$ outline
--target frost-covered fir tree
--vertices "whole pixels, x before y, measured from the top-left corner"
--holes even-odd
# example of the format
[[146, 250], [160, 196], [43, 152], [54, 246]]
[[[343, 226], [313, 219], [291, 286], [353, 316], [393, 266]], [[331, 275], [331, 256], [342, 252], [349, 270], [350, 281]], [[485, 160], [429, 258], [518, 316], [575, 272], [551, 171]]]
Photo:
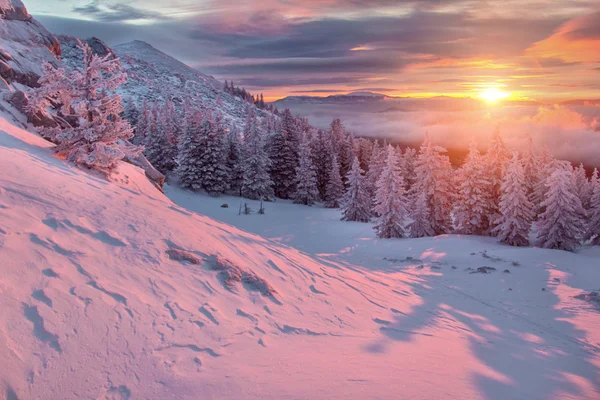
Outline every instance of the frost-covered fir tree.
[[531, 200], [534, 205], [534, 212], [538, 217], [545, 210], [542, 204], [546, 198], [547, 190], [547, 181], [551, 174], [554, 170], [556, 162], [551, 155], [547, 146], [544, 146], [543, 150], [537, 159], [538, 175], [534, 188], [533, 194], [531, 196]]
[[376, 185], [378, 180], [385, 165], [386, 158], [385, 148], [382, 148], [377, 140], [373, 144], [369, 162], [369, 168], [366, 176], [367, 188], [371, 197], [375, 197]]
[[148, 125], [151, 124], [152, 117], [151, 110], [147, 101], [145, 100], [143, 103], [141, 108], [138, 113], [137, 122], [134, 128], [134, 136], [132, 140], [133, 144], [139, 145], [145, 143], [145, 136], [148, 130]]
[[[585, 240], [592, 240], [592, 245], [600, 245], [600, 185], [597, 180], [598, 176], [596, 169], [594, 175], [596, 178], [596, 182], [591, 184], [593, 189], [590, 205], [590, 213], [589, 211], [590, 218], [587, 227], [585, 238]], [[594, 182], [594, 179], [591, 181]]]
[[227, 132], [220, 116], [213, 118], [208, 114], [204, 119], [199, 139], [201, 146], [198, 161], [198, 167], [200, 171], [202, 189], [212, 196], [217, 196], [224, 193], [229, 187], [229, 171], [226, 164], [227, 152]]
[[530, 200], [534, 200], [533, 199], [535, 188], [539, 179], [538, 162], [538, 158], [536, 154], [531, 135], [529, 135], [528, 139], [528, 143], [527, 150], [524, 154], [522, 159], [523, 165], [524, 174], [525, 182], [527, 189], [527, 194]]
[[178, 164], [177, 173], [179, 177], [180, 185], [182, 188], [196, 191], [201, 189], [201, 173], [198, 165], [198, 161], [200, 156], [201, 144], [199, 138], [203, 117], [201, 112], [188, 110], [188, 114], [186, 120], [187, 124], [186, 128], [179, 141]]
[[294, 204], [313, 205], [318, 199], [318, 192], [315, 168], [313, 167], [309, 135], [305, 134], [300, 146], [299, 157], [299, 164], [296, 171], [296, 192], [294, 196]]
[[334, 154], [331, 160], [331, 163], [326, 190], [325, 206], [328, 208], [340, 208], [344, 193], [344, 185], [342, 179], [340, 175], [340, 168], [339, 164], [337, 160], [337, 156]]
[[490, 222], [489, 218], [494, 206], [491, 196], [491, 182], [488, 176], [485, 160], [479, 152], [475, 143], [472, 143], [467, 157], [459, 172], [460, 179], [457, 199], [454, 211], [454, 217], [455, 229], [457, 233], [469, 235], [486, 235], [490, 234]]
[[244, 158], [243, 169], [243, 187], [242, 192], [245, 197], [255, 200], [264, 200], [268, 201], [274, 199], [273, 184], [269, 172], [270, 161], [266, 149], [264, 134], [259, 128], [255, 113], [249, 109], [244, 130], [243, 154]]
[[40, 88], [33, 89], [29, 105], [31, 111], [48, 108], [52, 104], [58, 104], [62, 115], [77, 122], [74, 126], [67, 128], [46, 128], [43, 133], [57, 144], [55, 151], [70, 161], [109, 174], [122, 159], [128, 156], [138, 156], [142, 149], [132, 145], [127, 141], [133, 137], [133, 131], [129, 123], [121, 118], [123, 109], [121, 97], [116, 92], [117, 88], [127, 81], [127, 75], [122, 71], [119, 60], [109, 55], [102, 57], [96, 56], [85, 42], [80, 48], [83, 53], [83, 70], [71, 71], [55, 67], [49, 63], [43, 63], [43, 74], [39, 81]]
[[347, 176], [347, 189], [342, 202], [343, 221], [369, 222], [371, 214], [371, 201], [367, 189], [364, 175], [362, 170], [359, 165], [358, 159], [355, 156], [352, 167]]
[[539, 217], [537, 225], [538, 237], [538, 243], [540, 247], [573, 251], [580, 245], [585, 233], [584, 211], [577, 193], [572, 175], [572, 169], [570, 165], [559, 165], [552, 173], [547, 181], [547, 196], [542, 205], [546, 211]]
[[[434, 145], [431, 140], [429, 134], [425, 134], [425, 139], [420, 149], [415, 169], [416, 179], [414, 194], [414, 198], [422, 200], [424, 195], [427, 209], [427, 213], [432, 231], [435, 235], [446, 234], [450, 232], [452, 226], [451, 213], [455, 196], [454, 181], [454, 173], [448, 156], [444, 154], [447, 150], [442, 147]], [[413, 209], [413, 220], [416, 212], [416, 205]]]
[[243, 146], [241, 136], [236, 126], [232, 126], [227, 137], [227, 167], [230, 174], [229, 189], [233, 192], [241, 196], [244, 178], [244, 167]]
[[591, 190], [591, 186], [590, 182], [587, 177], [585, 169], [582, 163], [578, 167], [573, 170], [573, 176], [578, 195], [585, 210], [589, 209], [591, 205], [591, 197], [592, 195]]
[[149, 126], [150, 130], [146, 137], [144, 153], [151, 164], [158, 170], [165, 175], [171, 173], [177, 166], [176, 160], [177, 156], [177, 139], [174, 132], [174, 127], [171, 121], [170, 111], [168, 107], [156, 107], [154, 112], [155, 114], [152, 122]]
[[319, 195], [322, 200], [327, 200], [327, 189], [332, 163], [333, 151], [331, 139], [325, 131], [319, 130], [313, 138], [312, 143], [312, 150], [313, 162], [317, 176], [317, 186], [319, 191]]
[[408, 196], [411, 197], [416, 180], [416, 175], [415, 170], [416, 164], [417, 152], [414, 148], [408, 147], [404, 150], [403, 157], [403, 176], [405, 185], [405, 189]]
[[428, 197], [426, 191], [421, 191], [416, 194], [411, 212], [412, 221], [408, 227], [411, 238], [416, 238], [435, 236], [435, 232], [431, 224], [429, 211]]
[[528, 236], [531, 229], [531, 224], [534, 216], [533, 205], [530, 201], [527, 195], [528, 186], [524, 170], [519, 159], [518, 153], [515, 152], [508, 164], [502, 185], [502, 194], [500, 202], [500, 217], [494, 230], [501, 242], [514, 246], [529, 246], [529, 241]]
[[374, 228], [378, 238], [401, 238], [405, 236], [405, 221], [408, 215], [407, 206], [407, 200], [405, 192], [403, 179], [398, 167], [398, 162], [397, 153], [391, 145], [388, 144], [386, 164], [378, 181], [376, 187], [375, 205], [374, 210], [378, 217], [377, 223]]
[[283, 112], [280, 131], [271, 137], [271, 141], [269, 147], [269, 151], [271, 162], [270, 172], [274, 187], [275, 195], [283, 199], [288, 199], [292, 197], [296, 190], [295, 185], [296, 169], [298, 165], [299, 136], [298, 127], [295, 119], [288, 108]]
[[499, 206], [500, 198], [502, 193], [501, 186], [504, 174], [505, 167], [508, 161], [508, 155], [509, 155], [498, 127], [494, 131], [486, 156], [487, 168], [487, 173], [491, 183], [491, 189], [493, 205], [489, 218], [493, 226], [499, 215]]
[[138, 123], [139, 113], [138, 109], [134, 100], [133, 100], [130, 96], [125, 105], [123, 113], [123, 117], [129, 122], [132, 127], [136, 127]]

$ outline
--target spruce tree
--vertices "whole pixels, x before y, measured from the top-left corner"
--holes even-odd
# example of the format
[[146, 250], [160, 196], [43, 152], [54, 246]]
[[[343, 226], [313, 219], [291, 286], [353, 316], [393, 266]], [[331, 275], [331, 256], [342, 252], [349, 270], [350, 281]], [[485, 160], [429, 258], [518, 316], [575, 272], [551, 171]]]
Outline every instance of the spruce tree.
[[187, 117], [187, 126], [179, 142], [178, 163], [177, 173], [179, 178], [181, 188], [197, 191], [201, 189], [201, 173], [198, 167], [198, 161], [200, 156], [201, 144], [199, 138], [203, 118], [202, 113], [198, 111], [192, 112], [190, 108]]
[[596, 180], [595, 184], [592, 184], [593, 191], [590, 204], [590, 211], [589, 213], [590, 217], [589, 221], [587, 225], [587, 229], [585, 237], [586, 241], [591, 239], [593, 245], [600, 245], [600, 185], [597, 181], [597, 170], [595, 170], [595, 174]]
[[201, 186], [210, 196], [217, 196], [224, 193], [229, 187], [229, 171], [226, 164], [227, 152], [227, 134], [224, 125], [220, 116], [214, 119], [208, 114], [203, 123], [201, 133], [199, 139], [202, 146], [199, 159], [199, 167], [201, 174]]
[[523, 158], [523, 162], [524, 176], [527, 189], [527, 195], [530, 200], [533, 201], [534, 191], [535, 193], [535, 188], [539, 179], [539, 173], [538, 158], [536, 155], [531, 135], [529, 135], [528, 140], [528, 145], [527, 150], [524, 154]]
[[547, 196], [542, 205], [546, 211], [540, 216], [537, 226], [538, 232], [538, 243], [540, 247], [573, 251], [580, 245], [585, 233], [585, 226], [583, 217], [585, 213], [577, 193], [572, 175], [572, 167], [564, 163], [556, 167], [547, 181]]
[[343, 206], [342, 210], [343, 214], [342, 220], [346, 221], [369, 222], [371, 214], [371, 203], [366, 186], [362, 170], [359, 165], [358, 159], [355, 156], [352, 167], [347, 176], [347, 189], [342, 202]]
[[398, 168], [398, 162], [397, 153], [391, 145], [388, 144], [386, 164], [376, 185], [375, 212], [379, 217], [377, 223], [374, 228], [378, 238], [403, 238], [405, 235], [405, 229], [404, 224], [408, 213], [407, 208], [407, 199], [405, 193], [403, 178]]
[[322, 200], [327, 200], [327, 188], [331, 171], [332, 159], [334, 155], [331, 143], [331, 139], [325, 131], [319, 130], [313, 138], [312, 142], [312, 148], [313, 164], [314, 164], [317, 177], [317, 186], [319, 191], [319, 195]]
[[157, 109], [157, 115], [153, 118], [154, 122], [150, 125], [152, 128], [146, 138], [145, 145], [145, 149], [144, 153], [150, 163], [163, 174], [166, 175], [173, 171], [176, 167], [177, 147], [177, 143], [172, 124], [170, 120], [169, 108]]
[[458, 189], [458, 195], [454, 212], [454, 217], [455, 229], [457, 233], [469, 235], [486, 235], [490, 234], [490, 223], [489, 219], [493, 206], [491, 195], [491, 185], [484, 160], [474, 143], [472, 143], [467, 157], [459, 172], [460, 181]]
[[539, 157], [537, 158], [538, 174], [531, 200], [534, 205], [534, 211], [537, 217], [545, 211], [545, 210], [542, 204], [546, 198], [547, 190], [547, 181], [551, 174], [554, 170], [556, 162], [550, 154], [550, 153], [546, 145]]
[[408, 146], [404, 151], [403, 156], [403, 176], [405, 185], [405, 189], [409, 198], [411, 198], [416, 180], [416, 173], [415, 173], [417, 153], [415, 149]]
[[[426, 134], [425, 139], [420, 149], [415, 169], [416, 179], [414, 195], [418, 202], [423, 202], [423, 195], [427, 209], [427, 213], [432, 232], [436, 235], [446, 234], [450, 232], [452, 224], [451, 217], [451, 213], [455, 196], [454, 185], [454, 173], [448, 156], [444, 154], [448, 151], [442, 147], [434, 145], [431, 140], [429, 134]], [[416, 205], [413, 209], [413, 215], [417, 214]]]
[[515, 152], [512, 158], [507, 166], [505, 175], [502, 185], [502, 194], [500, 202], [500, 211], [501, 215], [494, 230], [501, 242], [514, 246], [529, 246], [529, 233], [531, 229], [531, 224], [534, 216], [533, 205], [528, 198], [527, 193], [528, 188], [527, 181], [523, 168], [519, 159], [518, 153]]
[[318, 192], [315, 168], [313, 167], [312, 158], [309, 135], [305, 134], [300, 146], [299, 157], [299, 164], [296, 171], [296, 192], [294, 196], [294, 203], [306, 205], [312, 206], [318, 199]]
[[508, 153], [498, 127], [495, 130], [486, 155], [487, 167], [487, 172], [491, 182], [491, 197], [493, 206], [490, 212], [489, 220], [491, 221], [493, 226], [499, 215], [499, 205], [501, 194], [501, 186], [504, 174], [504, 170], [508, 161]]
[[236, 194], [242, 195], [242, 189], [244, 178], [244, 171], [243, 148], [241, 137], [236, 126], [232, 126], [227, 137], [227, 166], [230, 176], [229, 189]]
[[254, 200], [264, 200], [269, 201], [274, 198], [273, 185], [269, 172], [270, 161], [266, 149], [264, 134], [259, 128], [255, 113], [249, 109], [244, 130], [243, 154], [244, 158], [243, 171], [243, 187], [242, 192], [245, 197]]
[[337, 156], [335, 154], [332, 156], [331, 163], [326, 190], [325, 206], [328, 208], [340, 208], [344, 193], [344, 185], [342, 179], [340, 175], [340, 169], [339, 164], [337, 160]]
[[288, 108], [283, 113], [281, 124], [281, 128], [279, 132], [272, 136], [269, 150], [271, 162], [270, 172], [272, 180], [274, 184], [275, 195], [283, 199], [288, 199], [292, 197], [296, 190], [295, 185], [296, 168], [298, 167], [299, 134], [295, 119]]
[[428, 196], [426, 191], [421, 191], [416, 194], [411, 214], [411, 218], [412, 220], [408, 227], [410, 233], [410, 237], [415, 238], [434, 236], [435, 232], [431, 224], [429, 212]]
[[592, 195], [591, 190], [591, 186], [590, 182], [587, 177], [585, 169], [582, 163], [573, 171], [573, 177], [575, 181], [575, 185], [577, 190], [577, 195], [578, 195], [585, 210], [589, 210], [591, 203], [591, 197]]
[[377, 182], [385, 165], [385, 149], [381, 147], [378, 141], [376, 140], [373, 145], [370, 157], [369, 164], [369, 168], [367, 174], [366, 173], [367, 188], [371, 197], [375, 196], [376, 186]]

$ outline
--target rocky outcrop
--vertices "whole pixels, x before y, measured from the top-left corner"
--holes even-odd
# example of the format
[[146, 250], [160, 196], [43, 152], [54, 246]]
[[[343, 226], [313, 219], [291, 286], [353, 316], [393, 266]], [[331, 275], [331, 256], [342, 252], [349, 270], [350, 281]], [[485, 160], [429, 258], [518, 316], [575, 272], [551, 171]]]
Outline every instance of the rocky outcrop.
[[21, 91], [16, 91], [7, 98], [8, 102], [20, 112], [27, 117], [28, 122], [32, 123], [35, 127], [54, 128], [60, 126], [59, 122], [49, 114], [45, 112], [39, 111], [35, 113], [32, 113], [27, 110], [27, 106], [29, 102], [27, 95]]

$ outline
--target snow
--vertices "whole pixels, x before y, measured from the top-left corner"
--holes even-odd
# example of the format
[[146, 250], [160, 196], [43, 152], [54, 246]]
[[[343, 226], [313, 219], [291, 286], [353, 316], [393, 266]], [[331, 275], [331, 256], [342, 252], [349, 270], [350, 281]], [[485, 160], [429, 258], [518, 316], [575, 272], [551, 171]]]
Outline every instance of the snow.
[[[595, 305], [574, 297], [600, 289], [599, 248], [585, 248], [577, 253], [503, 246], [491, 238], [452, 236], [418, 239], [376, 240], [371, 224], [341, 222], [339, 210], [294, 205], [287, 201], [266, 204], [266, 215], [238, 215], [239, 197], [212, 198], [166, 186], [170, 200], [157, 191], [137, 168], [124, 163], [110, 180], [52, 156], [50, 143], [11, 124], [0, 116], [0, 361], [0, 394], [9, 398], [112, 399], [284, 399], [436, 399], [594, 399], [600, 397], [600, 319]], [[483, 266], [495, 267], [489, 274], [470, 273]], [[256, 211], [259, 203], [248, 201]]]

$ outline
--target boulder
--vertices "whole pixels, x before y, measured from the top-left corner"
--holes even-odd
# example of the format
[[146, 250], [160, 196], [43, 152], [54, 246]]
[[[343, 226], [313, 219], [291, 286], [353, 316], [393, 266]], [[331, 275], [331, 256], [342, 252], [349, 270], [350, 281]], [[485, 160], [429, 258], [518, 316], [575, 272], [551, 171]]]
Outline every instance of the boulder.
[[20, 112], [27, 117], [28, 122], [32, 123], [35, 127], [54, 128], [58, 127], [59, 123], [51, 116], [47, 112], [40, 111], [33, 113], [27, 111], [27, 107], [29, 100], [27, 96], [24, 92], [20, 91], [16, 91], [12, 93], [8, 99], [8, 102]]
[[9, 7], [0, 7], [0, 17], [7, 20], [26, 21], [30, 21], [32, 18], [24, 5], [21, 0], [8, 0]]

